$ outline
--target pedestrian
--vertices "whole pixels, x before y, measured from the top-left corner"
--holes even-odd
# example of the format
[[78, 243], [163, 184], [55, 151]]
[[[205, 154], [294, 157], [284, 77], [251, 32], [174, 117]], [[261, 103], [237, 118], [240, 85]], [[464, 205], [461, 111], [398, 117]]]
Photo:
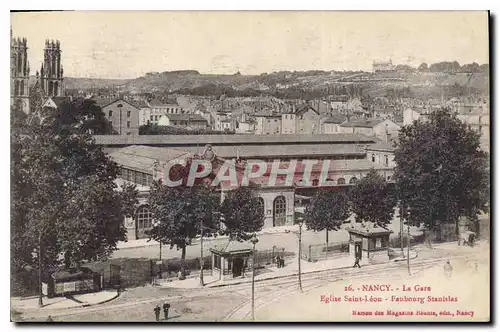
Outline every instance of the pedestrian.
[[446, 277], [450, 278], [452, 274], [453, 268], [451, 265], [450, 261], [448, 260], [447, 260], [444, 266], [444, 272]]
[[353, 266], [353, 268], [356, 267], [360, 268], [359, 260], [360, 262], [359, 256], [355, 256], [355, 262]]
[[281, 257], [280, 262], [281, 268], [284, 268], [285, 264], [284, 263], [284, 259], [285, 258]]
[[53, 322], [53, 320], [51, 316], [52, 315], [49, 315], [46, 321], [47, 322]]
[[479, 272], [478, 268], [478, 264], [479, 263], [475, 262], [474, 267], [473, 274], [478, 274]]
[[275, 258], [276, 267], [279, 268], [280, 268], [280, 260], [279, 253]]
[[154, 310], [156, 321], [159, 321], [160, 319], [160, 312], [161, 310], [159, 304], [157, 304], [155, 308], [154, 309]]
[[168, 320], [168, 314], [170, 306], [170, 304], [166, 302], [163, 304], [163, 308], [165, 320]]

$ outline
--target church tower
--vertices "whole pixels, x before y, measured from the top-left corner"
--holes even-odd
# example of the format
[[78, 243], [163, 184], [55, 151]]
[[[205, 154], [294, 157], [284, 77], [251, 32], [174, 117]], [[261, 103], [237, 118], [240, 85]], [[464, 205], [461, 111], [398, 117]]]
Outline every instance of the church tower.
[[45, 40], [44, 61], [41, 67], [40, 74], [40, 83], [46, 97], [53, 97], [64, 96], [63, 81], [63, 68], [61, 62], [61, 52], [59, 40], [53, 41]]
[[30, 71], [27, 54], [28, 47], [26, 38], [12, 38], [12, 29], [11, 32], [11, 41], [10, 45], [11, 51], [11, 105], [15, 105], [18, 104], [24, 112], [29, 113], [29, 75]]

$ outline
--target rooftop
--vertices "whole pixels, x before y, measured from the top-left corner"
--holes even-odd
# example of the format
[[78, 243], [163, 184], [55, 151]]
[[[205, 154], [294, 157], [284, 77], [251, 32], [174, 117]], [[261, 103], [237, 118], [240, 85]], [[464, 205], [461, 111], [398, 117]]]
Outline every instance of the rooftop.
[[[280, 158], [287, 158], [308, 156], [325, 157], [331, 156], [354, 155], [362, 156], [366, 153], [352, 144], [321, 145], [309, 144], [298, 144], [293, 146], [288, 145], [258, 146], [217, 146], [213, 148], [216, 155], [222, 158], [234, 158], [238, 156], [242, 158], [258, 158], [256, 157], [269, 158], [273, 157]], [[190, 150], [195, 153], [194, 149], [200, 150], [196, 148], [187, 148], [184, 150]]]
[[382, 120], [366, 120], [362, 121], [355, 121], [347, 122], [340, 125], [343, 127], [351, 127], [368, 128], [372, 128], [384, 121]]
[[131, 169], [143, 172], [153, 169], [153, 165], [157, 160], [161, 164], [165, 163], [168, 161], [179, 158], [185, 158], [191, 155], [189, 152], [173, 149], [135, 145], [125, 147], [114, 151], [108, 154], [112, 160], [121, 166]]
[[164, 116], [168, 117], [170, 120], [175, 121], [180, 121], [199, 122], [207, 122], [201, 115], [197, 114], [165, 114]]
[[248, 242], [230, 241], [227, 242], [219, 245], [217, 245], [212, 248], [210, 248], [210, 251], [221, 254], [234, 254], [251, 253], [252, 251], [252, 246], [253, 245]]
[[324, 121], [324, 123], [331, 123], [340, 124], [346, 121], [346, 118], [342, 116], [336, 115], [335, 115], [327, 117]]
[[373, 224], [373, 223], [368, 222], [366, 223], [354, 223], [354, 225], [345, 229], [349, 232], [350, 232], [364, 236], [383, 234], [390, 234], [394, 232], [390, 230]]
[[170, 107], [173, 106], [178, 106], [178, 102], [172, 99], [168, 99], [164, 101], [162, 101], [158, 99], [154, 99], [150, 101], [149, 104], [152, 107], [159, 107], [166, 106]]
[[197, 145], [204, 146], [205, 144], [220, 145], [235, 145], [294, 144], [349, 144], [373, 144], [379, 142], [376, 138], [369, 136], [358, 134], [329, 134], [307, 135], [294, 134], [284, 135], [259, 135], [238, 134], [234, 135], [140, 135], [136, 136], [116, 135], [94, 135], [97, 144], [106, 145], [153, 145], [158, 144], [184, 146], [193, 145]]

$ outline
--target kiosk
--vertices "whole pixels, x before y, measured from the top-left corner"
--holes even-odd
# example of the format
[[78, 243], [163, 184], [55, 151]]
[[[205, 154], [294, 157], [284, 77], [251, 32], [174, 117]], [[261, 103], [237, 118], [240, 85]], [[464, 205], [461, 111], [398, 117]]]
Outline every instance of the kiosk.
[[229, 241], [229, 242], [210, 249], [212, 256], [212, 276], [219, 274], [219, 278], [221, 281], [227, 278], [245, 277], [246, 272], [248, 269], [248, 263], [252, 253], [252, 244], [247, 242]]
[[349, 252], [354, 262], [355, 258], [359, 256], [360, 262], [367, 261], [370, 263], [379, 262], [384, 262], [389, 261], [389, 237], [392, 231], [372, 224], [373, 223], [362, 223], [345, 229], [349, 232]]

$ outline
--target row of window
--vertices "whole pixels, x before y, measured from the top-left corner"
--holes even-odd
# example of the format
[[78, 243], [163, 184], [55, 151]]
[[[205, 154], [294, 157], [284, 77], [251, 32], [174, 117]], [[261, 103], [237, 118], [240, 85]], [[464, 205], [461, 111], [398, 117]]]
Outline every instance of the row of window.
[[153, 108], [153, 111], [156, 112], [162, 112], [160, 111], [165, 110], [169, 113], [174, 114], [178, 114], [180, 110], [181, 111], [183, 110], [179, 108], [165, 108], [167, 109], [159, 108]]
[[[278, 196], [274, 199], [273, 206], [273, 227], [280, 226], [284, 226], [286, 222], [286, 198], [283, 196]], [[259, 197], [258, 200], [259, 207], [264, 213], [265, 215], [264, 200], [262, 197]]]
[[153, 179], [152, 175], [145, 173], [132, 170], [125, 168], [121, 167], [120, 173], [119, 177], [127, 181], [135, 183], [144, 186], [149, 186], [153, 183]]
[[[111, 117], [113, 116], [113, 112], [114, 111], [110, 110], [108, 112], [108, 117], [112, 118]], [[128, 119], [129, 118], [131, 117], [131, 111], [127, 111], [126, 115]]]
[[[385, 163], [386, 166], [390, 165], [389, 164], [389, 160], [388, 155], [384, 155]], [[375, 162], [375, 154], [372, 154], [372, 162]]]

